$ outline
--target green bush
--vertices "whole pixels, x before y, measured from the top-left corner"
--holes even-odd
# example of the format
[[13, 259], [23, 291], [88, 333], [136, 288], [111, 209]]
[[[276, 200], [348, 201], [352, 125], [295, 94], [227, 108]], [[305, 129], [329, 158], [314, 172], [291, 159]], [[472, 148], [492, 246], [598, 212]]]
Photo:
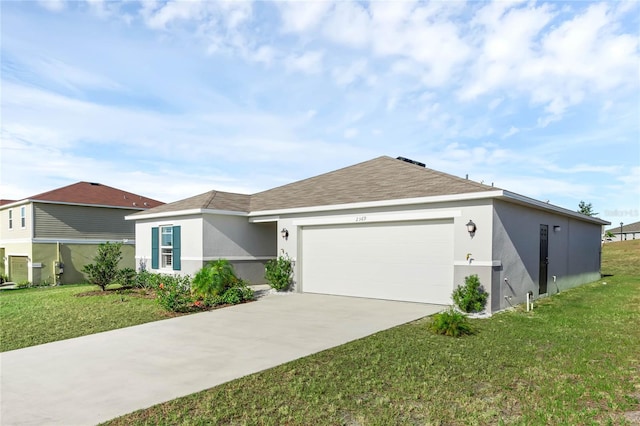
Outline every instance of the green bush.
[[179, 276], [154, 274], [159, 281], [156, 291], [158, 303], [165, 309], [175, 312], [188, 312], [194, 308], [194, 300], [192, 296], [190, 287], [191, 279], [189, 275]]
[[95, 263], [85, 265], [81, 270], [88, 275], [90, 283], [97, 285], [104, 291], [108, 285], [114, 282], [118, 275], [118, 265], [122, 257], [121, 249], [122, 243], [111, 243], [107, 242], [99, 245], [96, 256], [93, 259]]
[[488, 297], [487, 293], [482, 286], [477, 275], [473, 275], [465, 277], [465, 284], [456, 288], [453, 292], [452, 297], [454, 302], [458, 308], [467, 313], [474, 312], [480, 312], [484, 310]]
[[254, 299], [254, 292], [241, 280], [237, 285], [226, 290], [222, 295], [206, 297], [202, 302], [207, 306], [213, 306], [229, 304], [237, 304]]
[[137, 276], [135, 269], [131, 268], [123, 268], [117, 272], [116, 276], [114, 281], [124, 287], [133, 287]]
[[27, 288], [32, 287], [32, 283], [27, 280], [23, 280], [25, 281], [21, 281], [17, 283], [16, 284], [16, 288]]
[[288, 290], [291, 286], [293, 274], [293, 265], [292, 261], [288, 255], [284, 254], [275, 259], [271, 259], [266, 263], [265, 276], [271, 287], [279, 291]]
[[455, 337], [474, 334], [474, 330], [468, 319], [464, 314], [459, 312], [452, 308], [448, 310], [437, 314], [433, 316], [432, 322], [429, 323], [430, 329], [437, 334]]
[[211, 296], [221, 296], [229, 289], [237, 286], [240, 282], [234, 271], [232, 264], [227, 259], [220, 259], [213, 262], [210, 262], [197, 272], [193, 280], [192, 287], [192, 291], [194, 295], [201, 298], [205, 298]]

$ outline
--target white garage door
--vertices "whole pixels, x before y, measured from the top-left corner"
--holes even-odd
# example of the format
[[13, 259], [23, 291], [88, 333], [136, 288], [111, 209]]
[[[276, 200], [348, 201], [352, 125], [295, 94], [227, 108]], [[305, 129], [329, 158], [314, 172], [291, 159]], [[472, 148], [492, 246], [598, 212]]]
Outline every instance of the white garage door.
[[347, 225], [312, 226], [301, 228], [301, 287], [304, 292], [329, 294], [442, 304], [450, 304], [453, 287], [453, 220], [428, 220], [430, 221]]

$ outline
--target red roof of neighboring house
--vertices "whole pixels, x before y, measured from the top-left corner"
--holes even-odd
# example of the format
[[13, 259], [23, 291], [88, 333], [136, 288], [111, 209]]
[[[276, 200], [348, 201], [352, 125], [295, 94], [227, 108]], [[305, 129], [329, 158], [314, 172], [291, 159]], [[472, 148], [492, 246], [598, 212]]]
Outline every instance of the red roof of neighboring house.
[[98, 183], [84, 182], [79, 182], [70, 185], [39, 194], [26, 198], [29, 200], [95, 205], [144, 209], [156, 207], [165, 203]]
[[17, 200], [0, 199], [0, 206], [7, 204], [13, 203], [17, 201]]

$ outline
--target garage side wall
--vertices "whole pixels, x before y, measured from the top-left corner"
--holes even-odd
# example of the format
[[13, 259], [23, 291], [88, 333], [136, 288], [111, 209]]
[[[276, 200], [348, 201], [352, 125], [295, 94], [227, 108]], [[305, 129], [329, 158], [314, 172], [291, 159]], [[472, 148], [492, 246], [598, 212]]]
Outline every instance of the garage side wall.
[[533, 292], [534, 297], [538, 297], [540, 277], [540, 225], [548, 225], [548, 253], [547, 294], [553, 294], [568, 288], [600, 279], [600, 260], [601, 246], [600, 242], [601, 226], [570, 217], [552, 213], [498, 200], [494, 200], [494, 227], [493, 250], [495, 258], [501, 260], [502, 266], [499, 272], [500, 277], [494, 281], [492, 304], [494, 310], [504, 309], [517, 304], [525, 303], [527, 291]]

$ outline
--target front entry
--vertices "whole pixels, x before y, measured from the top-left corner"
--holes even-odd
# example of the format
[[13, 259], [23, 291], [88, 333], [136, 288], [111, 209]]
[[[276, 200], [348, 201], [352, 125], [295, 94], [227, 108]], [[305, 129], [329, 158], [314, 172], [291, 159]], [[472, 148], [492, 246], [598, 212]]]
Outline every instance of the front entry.
[[539, 274], [539, 295], [547, 293], [548, 265], [548, 225], [540, 225], [540, 251]]
[[9, 277], [11, 281], [18, 283], [28, 281], [28, 258], [25, 256], [10, 256], [9, 269]]

